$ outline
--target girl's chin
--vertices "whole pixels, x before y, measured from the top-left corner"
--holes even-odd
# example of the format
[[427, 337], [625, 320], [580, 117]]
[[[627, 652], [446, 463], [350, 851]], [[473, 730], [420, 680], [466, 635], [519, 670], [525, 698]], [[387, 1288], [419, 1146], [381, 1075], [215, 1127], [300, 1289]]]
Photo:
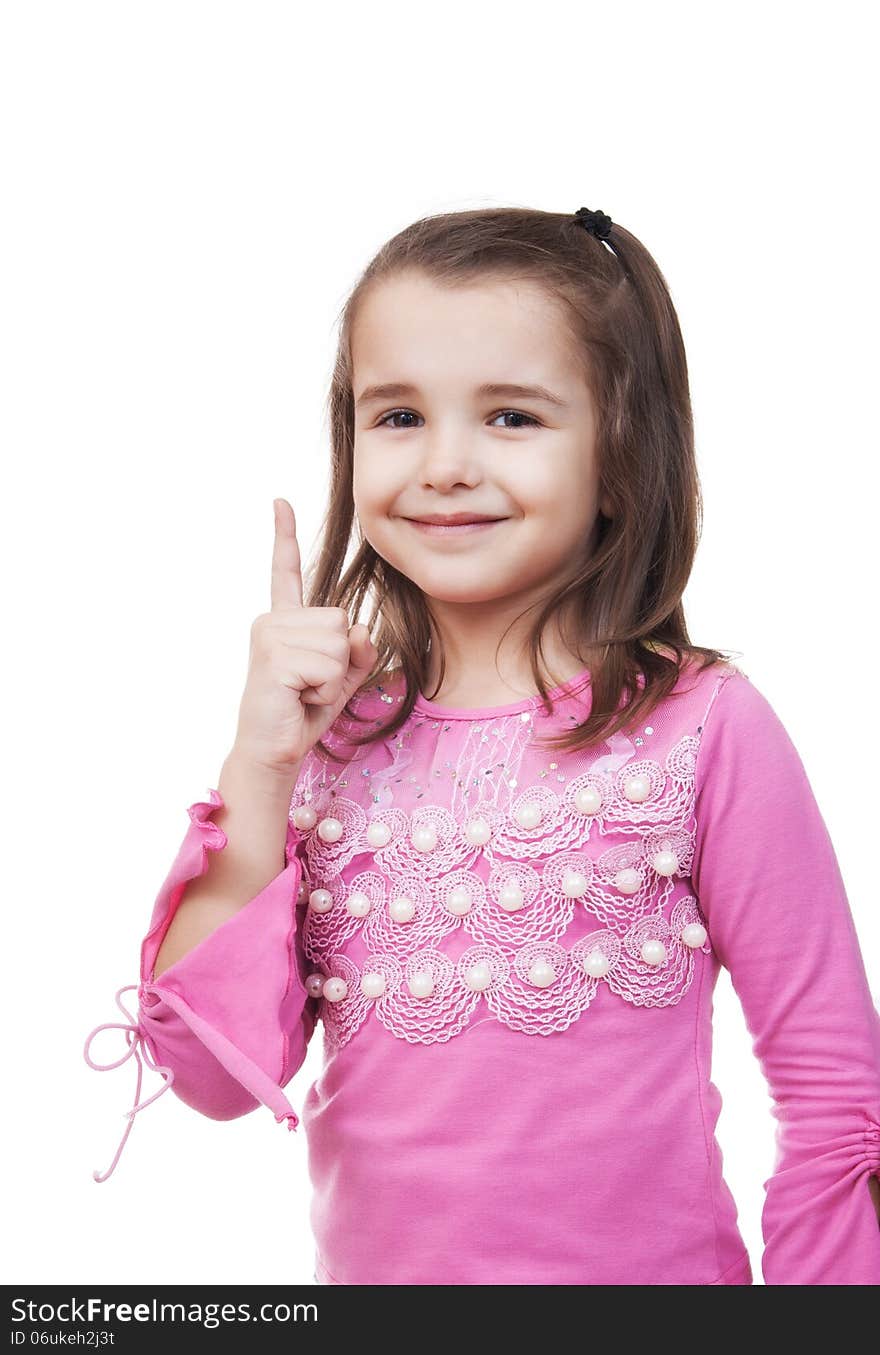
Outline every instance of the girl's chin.
[[507, 579], [502, 576], [487, 577], [487, 571], [480, 568], [476, 577], [473, 568], [461, 572], [447, 568], [441, 575], [430, 571], [415, 571], [407, 576], [427, 599], [441, 603], [460, 604], [500, 603], [509, 598], [522, 594], [533, 584], [533, 580], [524, 580], [518, 577]]

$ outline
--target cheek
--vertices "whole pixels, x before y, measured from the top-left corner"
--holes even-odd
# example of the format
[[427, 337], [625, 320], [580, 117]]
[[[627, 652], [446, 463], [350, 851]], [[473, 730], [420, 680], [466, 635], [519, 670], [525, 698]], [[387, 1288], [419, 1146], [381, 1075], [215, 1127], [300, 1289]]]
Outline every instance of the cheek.
[[563, 461], [526, 469], [512, 488], [525, 516], [531, 516], [544, 524], [551, 522], [556, 526], [574, 531], [591, 521], [595, 513], [598, 491], [596, 479], [582, 464]]
[[529, 556], [549, 568], [555, 568], [583, 550], [593, 528], [598, 510], [598, 486], [594, 476], [587, 474], [581, 465], [558, 466], [552, 474], [531, 475], [527, 483], [521, 483], [521, 505], [526, 530], [532, 528], [527, 548]]
[[393, 492], [392, 487], [387, 483], [388, 477], [379, 461], [368, 454], [356, 452], [353, 461], [353, 472], [352, 489], [356, 510], [362, 519], [384, 511]]
[[394, 548], [394, 526], [400, 526], [389, 521], [389, 515], [393, 515], [399, 487], [390, 480], [387, 470], [378, 460], [367, 455], [356, 455], [353, 462], [352, 491], [355, 511], [362, 534], [378, 553], [397, 567], [399, 563], [391, 558]]

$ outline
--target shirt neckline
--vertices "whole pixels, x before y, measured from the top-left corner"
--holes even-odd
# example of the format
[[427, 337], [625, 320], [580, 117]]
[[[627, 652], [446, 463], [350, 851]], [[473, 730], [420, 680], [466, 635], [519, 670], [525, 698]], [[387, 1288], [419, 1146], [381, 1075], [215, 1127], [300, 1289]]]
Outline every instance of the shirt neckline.
[[[540, 693], [501, 705], [481, 708], [449, 707], [429, 699], [420, 692], [416, 695], [413, 710], [445, 719], [463, 719], [486, 718], [510, 715], [530, 710], [543, 705]], [[582, 685], [588, 685], [590, 674], [590, 668], [583, 668], [569, 679], [548, 689], [548, 697], [554, 702], [570, 693]]]

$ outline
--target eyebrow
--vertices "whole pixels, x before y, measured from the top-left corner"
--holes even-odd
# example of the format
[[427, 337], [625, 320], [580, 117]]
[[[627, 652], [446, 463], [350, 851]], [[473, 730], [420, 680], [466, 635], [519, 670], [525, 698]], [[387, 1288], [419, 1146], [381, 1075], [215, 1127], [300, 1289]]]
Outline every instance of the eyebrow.
[[[511, 383], [484, 383], [476, 388], [475, 393], [478, 397], [493, 396], [508, 398], [536, 400], [560, 408], [568, 408], [566, 402], [543, 386]], [[386, 383], [367, 386], [356, 400], [356, 407], [361, 408], [367, 404], [386, 399], [400, 399], [419, 395], [420, 391], [417, 386], [407, 383]]]

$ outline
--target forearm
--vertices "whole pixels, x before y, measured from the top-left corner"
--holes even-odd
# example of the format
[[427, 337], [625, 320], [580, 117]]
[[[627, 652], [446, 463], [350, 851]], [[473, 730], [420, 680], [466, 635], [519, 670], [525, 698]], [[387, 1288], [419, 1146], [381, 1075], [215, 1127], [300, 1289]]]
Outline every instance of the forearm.
[[217, 788], [225, 803], [214, 812], [213, 821], [228, 837], [224, 851], [210, 853], [206, 873], [190, 883], [165, 934], [154, 965], [155, 979], [257, 895], [286, 865], [285, 849], [287, 840], [289, 805], [300, 767], [295, 765], [287, 777], [262, 769], [244, 759], [233, 750], [224, 762]]
[[727, 680], [704, 721], [696, 774], [696, 833], [692, 876], [716, 954], [731, 975], [774, 1105], [776, 1153], [762, 1212], [764, 1281], [769, 1285], [847, 1285], [880, 1283], [880, 1238], [876, 1206], [880, 1159], [880, 1024], [839, 862], [803, 763], [785, 727], [766, 698], [741, 673]]

